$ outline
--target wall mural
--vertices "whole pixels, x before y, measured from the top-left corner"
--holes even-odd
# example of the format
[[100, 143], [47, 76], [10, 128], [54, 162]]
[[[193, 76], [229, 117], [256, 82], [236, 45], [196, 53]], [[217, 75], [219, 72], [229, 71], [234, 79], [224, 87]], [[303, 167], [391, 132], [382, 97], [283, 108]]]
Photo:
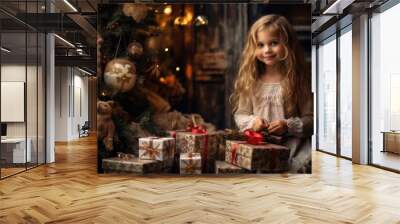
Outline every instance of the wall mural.
[[151, 4], [125, 3], [99, 5], [98, 24], [97, 78], [98, 82], [97, 122], [98, 128], [98, 173], [182, 174], [283, 173], [311, 173], [311, 136], [313, 132], [313, 106], [310, 75], [311, 35], [311, 5], [225, 4]]

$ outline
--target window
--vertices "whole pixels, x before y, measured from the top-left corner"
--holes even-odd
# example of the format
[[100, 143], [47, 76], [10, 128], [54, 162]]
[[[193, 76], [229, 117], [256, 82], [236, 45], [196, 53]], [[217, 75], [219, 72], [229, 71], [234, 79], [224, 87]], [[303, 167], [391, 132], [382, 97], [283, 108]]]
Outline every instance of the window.
[[[384, 148], [384, 132], [400, 131], [400, 66], [399, 59], [400, 46], [399, 42], [400, 36], [400, 31], [393, 28], [398, 26], [398, 21], [400, 21], [400, 4], [399, 4], [379, 14], [374, 14], [371, 20], [371, 83], [370, 115], [371, 123], [372, 157], [372, 164], [379, 165], [393, 169], [400, 170], [400, 158], [399, 154], [391, 153]], [[396, 146], [394, 147], [399, 149], [400, 145]], [[396, 139], [396, 144], [400, 144]]]
[[318, 94], [318, 125], [318, 149], [328, 152], [336, 154], [336, 131], [336, 85], [336, 36], [334, 35], [321, 44], [319, 45], [318, 52]]
[[340, 51], [339, 49], [340, 55], [340, 154], [345, 157], [352, 158], [352, 37], [351, 26], [349, 26], [342, 31], [339, 39]]

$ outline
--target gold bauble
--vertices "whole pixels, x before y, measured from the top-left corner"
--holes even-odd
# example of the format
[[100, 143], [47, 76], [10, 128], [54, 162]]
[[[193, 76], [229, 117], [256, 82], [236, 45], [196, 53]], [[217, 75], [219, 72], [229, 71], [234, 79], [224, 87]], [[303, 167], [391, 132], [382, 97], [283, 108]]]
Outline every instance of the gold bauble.
[[107, 63], [104, 73], [104, 80], [107, 86], [109, 86], [115, 92], [126, 92], [130, 90], [134, 87], [137, 77], [135, 64], [130, 61], [126, 59], [113, 59]]

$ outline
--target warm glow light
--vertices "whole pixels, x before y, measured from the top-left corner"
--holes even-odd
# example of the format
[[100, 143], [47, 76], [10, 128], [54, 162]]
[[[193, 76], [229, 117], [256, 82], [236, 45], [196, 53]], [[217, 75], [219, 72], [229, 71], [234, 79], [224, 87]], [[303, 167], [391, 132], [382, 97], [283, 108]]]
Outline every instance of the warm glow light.
[[201, 15], [200, 15], [196, 17], [194, 21], [194, 23], [197, 27], [198, 26], [208, 25], [208, 20], [205, 16]]
[[185, 19], [187, 23], [190, 23], [192, 21], [193, 17], [193, 13], [191, 11], [187, 11], [185, 15]]
[[161, 28], [165, 28], [167, 25], [167, 21], [162, 21], [160, 24], [160, 26]]
[[170, 50], [167, 48], [164, 49], [166, 53], [167, 52]]
[[173, 86], [175, 85], [177, 81], [175, 75], [171, 74], [170, 74], [166, 76], [166, 84], [169, 86]]
[[176, 67], [176, 71], [180, 71], [180, 68], [178, 67]]
[[193, 13], [190, 11], [186, 11], [184, 16], [180, 16], [176, 17], [174, 21], [174, 25], [184, 26], [188, 25], [192, 22], [193, 18]]
[[193, 69], [191, 64], [187, 64], [185, 70], [185, 74], [188, 79], [191, 80], [192, 78], [193, 73]]
[[164, 14], [169, 15], [172, 13], [172, 7], [169, 5], [165, 7], [164, 10]]
[[164, 84], [166, 83], [166, 79], [164, 77], [160, 77], [159, 81]]
[[184, 17], [180, 16], [179, 16], [177, 17], [176, 17], [174, 21], [174, 25], [184, 25]]

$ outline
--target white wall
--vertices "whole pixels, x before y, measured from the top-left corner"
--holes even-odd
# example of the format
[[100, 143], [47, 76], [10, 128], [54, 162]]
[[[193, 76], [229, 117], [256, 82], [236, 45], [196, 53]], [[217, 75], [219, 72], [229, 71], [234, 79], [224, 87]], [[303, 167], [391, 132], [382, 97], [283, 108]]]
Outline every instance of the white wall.
[[[36, 131], [36, 127], [37, 113], [29, 113], [32, 111], [36, 111], [37, 100], [36, 97], [36, 80], [30, 77], [36, 76], [36, 66], [27, 66], [28, 81], [27, 94], [27, 106], [29, 109], [27, 115], [28, 125], [28, 129], [31, 127]], [[6, 65], [1, 65], [1, 81], [12, 81], [25, 82], [26, 84], [25, 77], [26, 73], [25, 69], [25, 65], [12, 64]], [[25, 122], [12, 122], [7, 124], [7, 137], [25, 137]], [[0, 108], [3, 110], [7, 110], [7, 108]], [[28, 130], [28, 137], [30, 137], [29, 135], [30, 131]], [[31, 124], [31, 122], [35, 122], [35, 124]]]
[[67, 141], [79, 138], [78, 128], [78, 124], [82, 126], [86, 120], [88, 122], [88, 78], [83, 76], [84, 74], [75, 68], [67, 67], [56, 67], [56, 75], [55, 108], [55, 124], [56, 126], [55, 141]]
[[69, 68], [65, 67], [56, 67], [55, 70], [55, 141], [68, 141], [68, 119], [69, 115], [68, 113], [69, 103], [68, 105], [69, 95], [68, 97], [70, 79], [68, 75]]
[[[44, 99], [43, 78], [42, 69], [43, 68], [29, 65], [25, 68], [25, 64], [13, 64], [3, 64], [1, 67], [1, 81], [11, 81], [26, 82], [26, 108], [22, 108], [27, 112], [27, 120], [24, 122], [7, 122], [7, 138], [25, 138], [25, 134], [29, 140], [30, 139], [33, 162], [37, 162], [35, 158], [39, 158], [39, 163], [44, 163], [44, 133], [44, 117], [43, 113], [44, 105]], [[1, 110], [6, 110], [10, 108], [1, 108]], [[37, 157], [37, 151], [38, 149], [39, 156]], [[27, 83], [25, 79], [27, 76]]]

